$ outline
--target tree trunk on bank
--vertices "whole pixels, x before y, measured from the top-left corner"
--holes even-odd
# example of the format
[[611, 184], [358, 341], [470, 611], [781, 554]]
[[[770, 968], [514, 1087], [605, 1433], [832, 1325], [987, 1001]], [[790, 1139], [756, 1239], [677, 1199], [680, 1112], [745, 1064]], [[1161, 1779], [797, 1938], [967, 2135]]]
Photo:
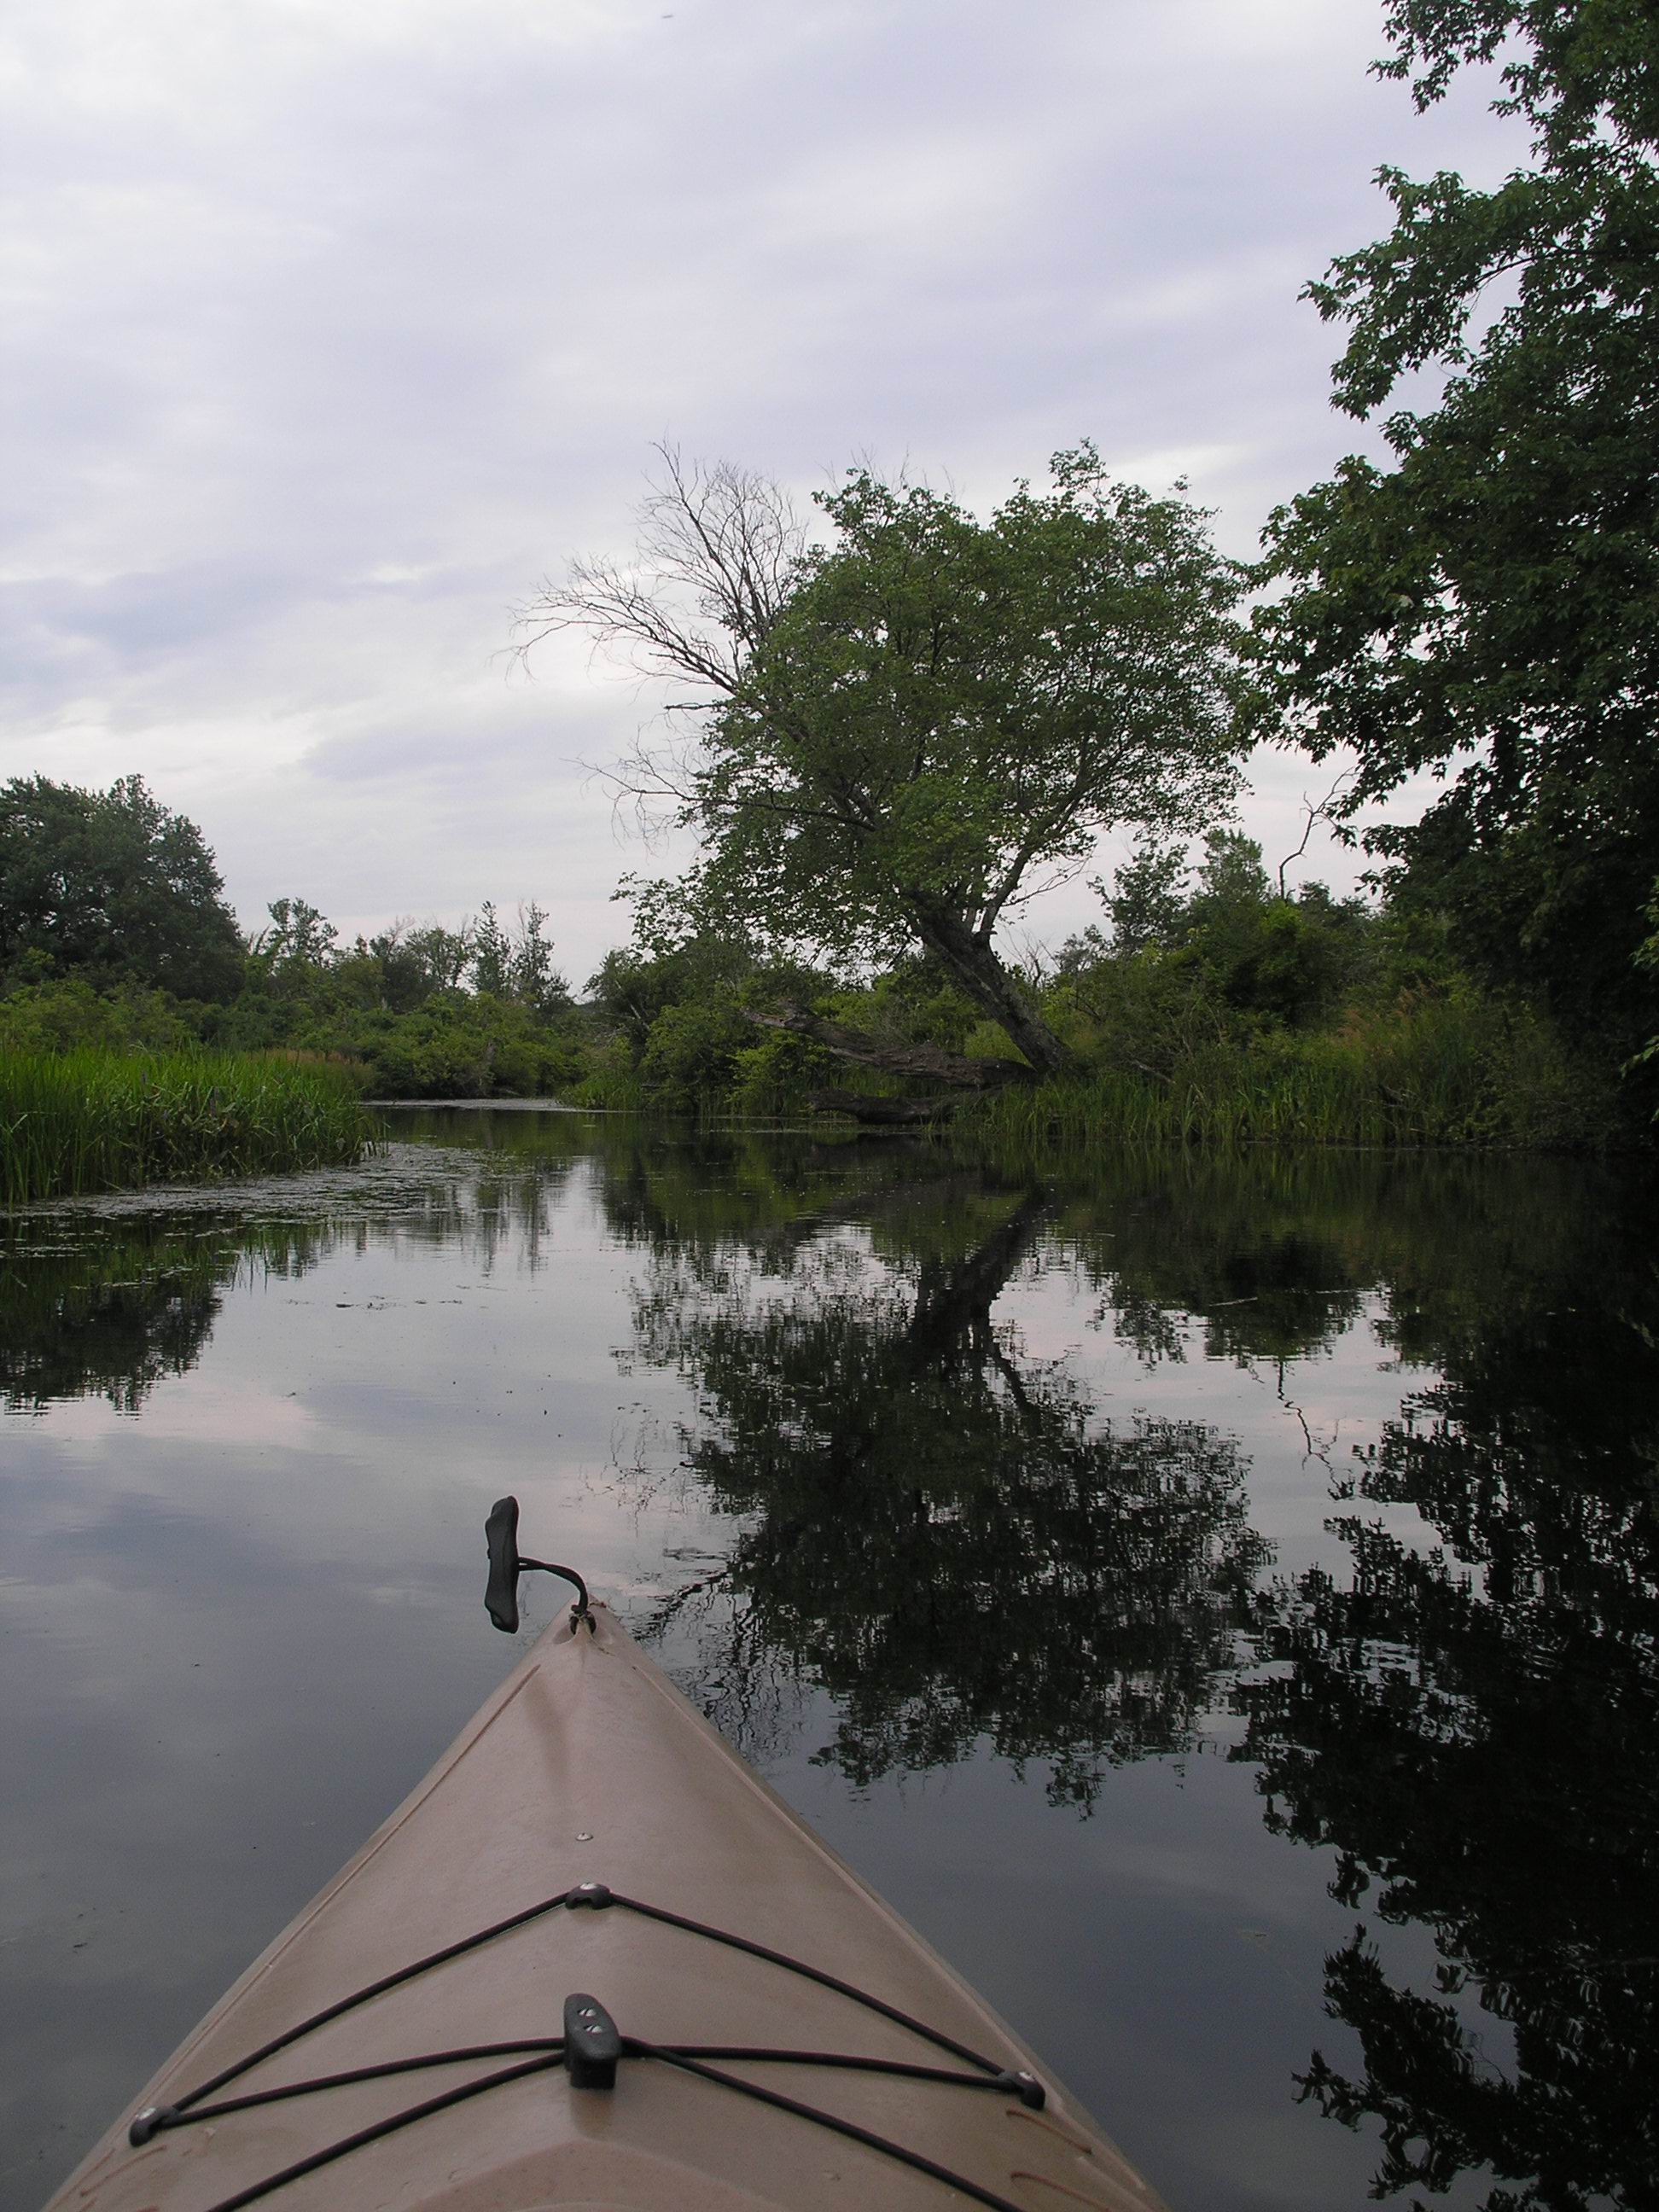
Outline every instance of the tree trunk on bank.
[[919, 906], [912, 908], [918, 933], [924, 945], [939, 958], [967, 995], [1003, 1028], [1037, 1077], [1071, 1072], [1074, 1063], [1071, 1052], [1042, 1019], [1023, 988], [1001, 964], [988, 939], [975, 933], [959, 916], [945, 909]]
[[[1042, 1019], [1024, 992], [1000, 961], [990, 944], [951, 912], [930, 908], [915, 913], [919, 936], [968, 996], [999, 1024], [1024, 1056], [1024, 1063], [969, 1059], [932, 1045], [893, 1046], [788, 1005], [769, 1013], [750, 1010], [747, 1018], [758, 1024], [800, 1035], [842, 1057], [881, 1071], [945, 1084], [961, 1095], [1071, 1071], [1073, 1054]], [[884, 1124], [925, 1122], [946, 1117], [962, 1100], [947, 1095], [911, 1099], [872, 1099], [836, 1089], [815, 1093], [809, 1102], [816, 1109], [844, 1112], [862, 1121]]]

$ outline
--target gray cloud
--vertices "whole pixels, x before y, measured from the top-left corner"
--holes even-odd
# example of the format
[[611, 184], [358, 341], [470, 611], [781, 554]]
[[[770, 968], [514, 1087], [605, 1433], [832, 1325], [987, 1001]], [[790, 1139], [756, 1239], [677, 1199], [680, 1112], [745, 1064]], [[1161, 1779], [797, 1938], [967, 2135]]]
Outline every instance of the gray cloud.
[[[739, 458], [806, 490], [860, 453], [922, 469], [981, 503], [1085, 433], [1125, 472], [1164, 481], [1185, 469], [1232, 550], [1249, 552], [1265, 512], [1362, 439], [1326, 404], [1332, 338], [1296, 294], [1330, 256], [1382, 228], [1370, 173], [1382, 159], [1488, 173], [1513, 152], [1473, 88], [1426, 118], [1364, 71], [1381, 28], [1346, 0], [1057, 0], [1016, 11], [985, 0], [702, 0], [475, 8], [464, 0], [15, 1], [0, 38], [0, 125], [9, 206], [0, 229], [0, 398], [15, 437], [0, 499], [0, 769], [98, 780], [137, 769], [203, 823], [245, 916], [297, 890], [350, 924], [534, 895], [553, 908], [567, 965], [585, 974], [622, 926], [608, 895], [623, 866], [606, 793], [581, 773], [629, 738], [651, 703], [572, 651], [542, 656], [527, 686], [502, 662], [509, 605], [573, 549], [622, 544], [653, 435]], [[1275, 855], [1291, 845], [1303, 763], [1272, 761], [1246, 815]], [[1034, 919], [1049, 934], [1076, 925], [1091, 905], [1079, 888]]]

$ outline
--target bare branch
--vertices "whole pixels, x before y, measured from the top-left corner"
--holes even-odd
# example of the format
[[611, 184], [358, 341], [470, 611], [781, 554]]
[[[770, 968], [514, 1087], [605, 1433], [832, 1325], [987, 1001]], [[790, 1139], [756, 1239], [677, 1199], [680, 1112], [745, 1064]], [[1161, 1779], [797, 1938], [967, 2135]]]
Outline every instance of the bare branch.
[[[768, 479], [726, 462], [686, 461], [672, 443], [657, 446], [663, 471], [637, 509], [635, 558], [625, 564], [606, 556], [573, 559], [562, 582], [545, 577], [532, 599], [514, 611], [517, 654], [522, 662], [546, 638], [574, 629], [592, 637], [597, 650], [621, 651], [645, 677], [690, 682], [699, 695], [732, 697], [740, 692], [746, 665], [778, 617], [805, 548], [805, 528], [786, 490]], [[714, 703], [702, 696], [679, 706]]]
[[1350, 764], [1340, 771], [1322, 799], [1316, 802], [1304, 792], [1302, 799], [1305, 817], [1302, 837], [1298, 844], [1279, 865], [1277, 873], [1279, 896], [1282, 901], [1287, 897], [1286, 872], [1291, 865], [1305, 853], [1316, 823], [1320, 820], [1331, 818], [1336, 800], [1353, 778], [1356, 772], [1355, 765]]

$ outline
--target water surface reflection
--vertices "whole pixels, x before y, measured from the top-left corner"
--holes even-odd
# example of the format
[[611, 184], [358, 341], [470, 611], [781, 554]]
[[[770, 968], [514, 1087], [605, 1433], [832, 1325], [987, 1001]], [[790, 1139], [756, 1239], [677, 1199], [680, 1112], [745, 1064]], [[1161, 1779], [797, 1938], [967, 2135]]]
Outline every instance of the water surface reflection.
[[1305, 1157], [1121, 1160], [1085, 1178], [975, 1166], [925, 1146], [654, 1133], [562, 1115], [423, 1113], [363, 1171], [38, 1212], [13, 1224], [0, 1255], [7, 1521], [4, 1884], [9, 1936], [1, 2204], [33, 2205], [155, 2059], [432, 1758], [504, 1663], [478, 1604], [479, 1519], [501, 1489], [522, 1495], [527, 1535], [580, 1559], [721, 1726], [1048, 2054], [1179, 2208], [1358, 2207], [1370, 2192], [1506, 2211], [1651, 2202], [1659, 1802], [1659, 1301], [1644, 1190], [1557, 1164]]
[[[811, 1680], [836, 1702], [837, 1726], [823, 1752], [853, 1783], [954, 1763], [985, 1744], [1017, 1767], [1043, 1761], [1051, 1800], [1092, 1807], [1106, 1765], [1189, 1747], [1219, 1669], [1230, 1664], [1267, 1549], [1246, 1522], [1245, 1468], [1236, 1443], [1204, 1422], [1138, 1413], [1118, 1425], [1103, 1419], [1072, 1362], [1036, 1357], [992, 1310], [1014, 1274], [1033, 1264], [1054, 1208], [1040, 1191], [1000, 1192], [957, 1179], [900, 1185], [902, 1204], [883, 1209], [884, 1251], [876, 1258], [866, 1236], [822, 1231], [809, 1243], [769, 1247], [758, 1265], [708, 1267], [665, 1248], [641, 1287], [635, 1321], [642, 1359], [678, 1369], [696, 1389], [699, 1419], [683, 1431], [684, 1466], [738, 1528], [722, 1566], [665, 1604], [656, 1623], [718, 1595], [725, 1638], [704, 1637], [699, 1660], [727, 1683], [747, 1680], [761, 1652]], [[722, 1697], [708, 1709], [746, 1749], [747, 1715]]]

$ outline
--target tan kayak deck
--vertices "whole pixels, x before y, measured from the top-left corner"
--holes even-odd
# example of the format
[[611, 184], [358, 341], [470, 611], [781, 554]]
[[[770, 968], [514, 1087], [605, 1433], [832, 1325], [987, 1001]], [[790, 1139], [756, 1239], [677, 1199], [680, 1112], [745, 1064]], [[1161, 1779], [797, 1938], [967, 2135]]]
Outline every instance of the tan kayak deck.
[[[639, 2212], [814, 2212], [852, 2206], [933, 2212], [979, 2201], [1052, 2211], [1159, 2212], [1158, 2199], [987, 2006], [738, 1759], [600, 1606], [590, 1630], [561, 1620], [361, 1853], [244, 1975], [52, 2201], [50, 2212], [213, 2212], [335, 2143], [472, 2081], [520, 2065], [538, 2069], [432, 2113], [249, 2200], [283, 2212], [385, 2207], [387, 2212], [531, 2212], [538, 2207], [632, 2207]], [[386, 2075], [161, 2129], [137, 2148], [126, 2133], [136, 2111], [172, 2104], [313, 2015], [421, 1958], [587, 1881], [792, 1956], [918, 2020], [1001, 2069], [1034, 2073], [1048, 2091], [1041, 2111], [999, 2089], [752, 2058], [706, 2062], [897, 2144], [974, 2185], [971, 2195], [848, 2137], [653, 2057], [623, 2056], [612, 2089], [576, 2087], [556, 2053], [511, 2053]], [[651, 2045], [835, 2052], [971, 2074], [978, 2069], [845, 1996], [772, 1963], [617, 1905], [599, 1910], [557, 1906], [322, 2024], [198, 2102], [206, 2105], [414, 2056], [561, 2037], [568, 1996], [595, 1996], [624, 2036]]]

